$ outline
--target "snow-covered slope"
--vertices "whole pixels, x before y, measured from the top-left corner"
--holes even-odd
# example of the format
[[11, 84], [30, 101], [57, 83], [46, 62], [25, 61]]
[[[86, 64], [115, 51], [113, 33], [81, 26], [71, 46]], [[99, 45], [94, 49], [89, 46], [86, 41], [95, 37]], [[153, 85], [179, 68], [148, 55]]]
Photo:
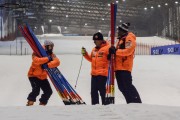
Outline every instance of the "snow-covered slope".
[[[27, 95], [28, 95], [31, 89], [30, 84], [27, 77], [27, 72], [31, 63], [31, 55], [22, 56], [18, 56], [0, 55], [1, 62], [0, 63], [0, 112], [0, 119], [3, 120], [25, 120], [23, 119], [32, 120], [30, 119], [37, 120], [57, 120], [61, 119], [66, 120], [82, 120], [80, 119], [94, 120], [108, 119], [127, 120], [179, 120], [180, 116], [180, 81], [179, 70], [178, 66], [180, 66], [180, 56], [176, 55], [160, 56], [141, 56], [137, 55], [135, 56], [133, 73], [133, 82], [139, 92], [143, 102], [143, 104], [132, 104], [126, 105], [124, 98], [116, 86], [115, 87], [116, 100], [115, 98], [116, 105], [103, 106], [99, 105], [91, 106], [90, 95], [90, 63], [84, 59], [76, 90], [87, 104], [87, 105], [64, 106], [56, 91], [51, 83], [53, 90], [53, 94], [49, 101], [48, 105], [44, 107], [38, 105], [38, 101], [39, 97], [37, 99], [37, 103], [32, 107], [25, 107]], [[59, 68], [70, 83], [74, 88], [81, 60], [80, 50], [82, 46], [86, 47], [89, 52], [91, 51], [93, 44], [92, 40], [82, 42], [81, 40], [74, 42], [70, 40], [60, 40], [55, 42], [55, 53], [61, 50], [61, 54], [56, 56], [61, 60], [61, 64]]]

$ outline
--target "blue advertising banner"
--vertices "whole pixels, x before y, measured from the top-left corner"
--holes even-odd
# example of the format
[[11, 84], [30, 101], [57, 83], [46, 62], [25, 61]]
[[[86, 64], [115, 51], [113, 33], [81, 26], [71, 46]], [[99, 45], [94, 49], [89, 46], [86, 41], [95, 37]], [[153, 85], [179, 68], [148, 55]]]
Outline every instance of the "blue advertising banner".
[[163, 46], [155, 47], [151, 48], [151, 55], [156, 55], [169, 54], [179, 54], [180, 56], [180, 44], [174, 44], [176, 45], [171, 45]]

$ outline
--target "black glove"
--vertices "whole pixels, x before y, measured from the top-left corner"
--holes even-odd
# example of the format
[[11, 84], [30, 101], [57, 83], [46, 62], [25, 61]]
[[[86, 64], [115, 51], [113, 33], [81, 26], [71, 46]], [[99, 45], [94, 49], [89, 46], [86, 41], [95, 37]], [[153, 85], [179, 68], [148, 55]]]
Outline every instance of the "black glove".
[[116, 48], [113, 46], [112, 45], [109, 49], [109, 54], [112, 55], [110, 54], [115, 54], [116, 52]]
[[48, 56], [49, 63], [51, 60], [52, 62], [52, 57], [50, 56]]
[[116, 48], [113, 46], [112, 45], [109, 49], [109, 53], [107, 57], [108, 61], [109, 60], [111, 59], [111, 55], [114, 54], [115, 56], [116, 52]]
[[111, 54], [108, 54], [107, 56], [107, 60], [111, 60]]
[[49, 66], [45, 63], [46, 64], [42, 64], [41, 68], [42, 66], [42, 69], [47, 69], [48, 67]]

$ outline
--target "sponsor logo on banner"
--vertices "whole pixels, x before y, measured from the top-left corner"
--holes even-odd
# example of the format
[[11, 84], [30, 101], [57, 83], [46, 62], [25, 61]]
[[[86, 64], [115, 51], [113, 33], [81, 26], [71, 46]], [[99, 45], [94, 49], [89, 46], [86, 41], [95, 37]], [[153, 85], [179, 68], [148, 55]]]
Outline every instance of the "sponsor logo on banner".
[[151, 48], [151, 55], [156, 55], [169, 54], [180, 54], [180, 44], [175, 44], [177, 45], [171, 45], [163, 46], [155, 47]]

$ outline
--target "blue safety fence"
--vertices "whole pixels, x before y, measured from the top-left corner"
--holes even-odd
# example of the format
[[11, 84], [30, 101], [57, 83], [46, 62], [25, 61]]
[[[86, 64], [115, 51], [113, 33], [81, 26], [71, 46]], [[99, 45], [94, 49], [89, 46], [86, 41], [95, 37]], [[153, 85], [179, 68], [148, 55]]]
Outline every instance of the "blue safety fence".
[[169, 45], [156, 47], [152, 47], [151, 50], [151, 55], [155, 55], [170, 54], [177, 54], [178, 55], [179, 54], [180, 56], [180, 44], [175, 44], [173, 45]]

